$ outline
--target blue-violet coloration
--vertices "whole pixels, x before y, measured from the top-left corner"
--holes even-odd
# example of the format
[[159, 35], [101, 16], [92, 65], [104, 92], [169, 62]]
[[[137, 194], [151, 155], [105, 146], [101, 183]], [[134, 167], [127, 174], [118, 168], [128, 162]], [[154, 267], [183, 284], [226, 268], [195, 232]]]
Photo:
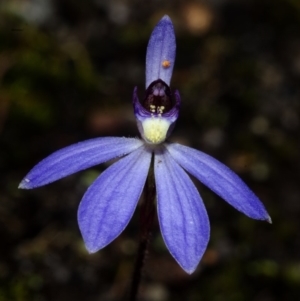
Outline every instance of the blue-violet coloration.
[[136, 87], [133, 94], [133, 105], [137, 123], [142, 139], [111, 137], [92, 139], [69, 146], [54, 153], [35, 166], [21, 182], [19, 188], [30, 189], [50, 183], [76, 172], [118, 157], [123, 157], [104, 171], [87, 190], [80, 204], [78, 212], [78, 222], [87, 250], [92, 253], [102, 249], [116, 238], [128, 224], [134, 212], [144, 187], [150, 166], [152, 156], [154, 156], [154, 171], [157, 194], [157, 209], [161, 232], [167, 248], [178, 263], [189, 274], [195, 270], [205, 251], [209, 240], [210, 228], [208, 216], [200, 195], [187, 173], [187, 171], [235, 208], [249, 217], [272, 222], [262, 203], [238, 176], [226, 166], [210, 156], [195, 149], [178, 144], [165, 142], [171, 132], [178, 117], [180, 105], [180, 96], [178, 91], [172, 92], [169, 88], [175, 59], [176, 45], [173, 24], [168, 16], [164, 16], [153, 30], [147, 47], [146, 64], [146, 90], [143, 102], [138, 99]]

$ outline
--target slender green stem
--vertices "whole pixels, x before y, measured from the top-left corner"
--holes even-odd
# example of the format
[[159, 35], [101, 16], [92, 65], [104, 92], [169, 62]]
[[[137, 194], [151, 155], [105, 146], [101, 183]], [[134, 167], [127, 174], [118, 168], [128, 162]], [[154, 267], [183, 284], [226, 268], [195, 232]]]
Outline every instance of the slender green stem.
[[145, 258], [150, 239], [151, 232], [153, 224], [155, 213], [155, 208], [154, 203], [156, 194], [156, 190], [153, 169], [151, 166], [149, 173], [146, 183], [144, 191], [144, 201], [141, 206], [140, 213], [140, 233], [139, 244], [136, 261], [133, 273], [129, 301], [136, 301], [137, 299], [139, 287], [141, 281]]

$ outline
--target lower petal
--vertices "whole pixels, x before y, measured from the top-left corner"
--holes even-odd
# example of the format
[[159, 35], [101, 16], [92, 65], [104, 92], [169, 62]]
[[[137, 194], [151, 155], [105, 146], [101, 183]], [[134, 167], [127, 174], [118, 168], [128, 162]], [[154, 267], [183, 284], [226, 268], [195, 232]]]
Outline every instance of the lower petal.
[[190, 274], [195, 270], [205, 251], [209, 240], [210, 232], [210, 228], [207, 213], [202, 200], [196, 188], [189, 177], [181, 167], [175, 162], [167, 151], [155, 154], [155, 177], [157, 192], [158, 214], [162, 235], [167, 247], [174, 258], [185, 271]]
[[105, 137], [101, 138], [97, 138], [88, 140], [71, 145], [55, 152], [41, 161], [29, 172], [19, 185], [19, 188], [26, 189], [30, 189], [42, 186], [77, 172], [107, 161], [127, 154], [135, 150], [143, 145], [142, 140], [131, 138], [109, 137]]
[[151, 160], [151, 153], [145, 150], [145, 148], [141, 147], [116, 163], [111, 166], [102, 173], [89, 188], [85, 194], [80, 204], [78, 211], [78, 222], [87, 250], [91, 253], [95, 252], [109, 244], [112, 241], [125, 229], [133, 214], [145, 184]]
[[222, 163], [210, 156], [197, 150], [178, 144], [168, 144], [167, 148], [172, 157], [186, 170], [235, 208], [251, 218], [271, 221], [270, 217], [260, 200], [256, 196], [240, 178], [235, 173]]

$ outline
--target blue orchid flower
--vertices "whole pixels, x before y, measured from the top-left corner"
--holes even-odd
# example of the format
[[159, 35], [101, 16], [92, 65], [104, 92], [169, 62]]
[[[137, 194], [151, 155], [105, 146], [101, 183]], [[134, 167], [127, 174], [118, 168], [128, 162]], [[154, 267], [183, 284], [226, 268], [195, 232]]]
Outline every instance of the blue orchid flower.
[[136, 87], [133, 94], [133, 105], [139, 131], [143, 139], [110, 137], [92, 139], [69, 146], [54, 153], [36, 165], [21, 182], [19, 188], [30, 189], [47, 184], [79, 171], [118, 157], [123, 157], [104, 171], [87, 190], [78, 208], [78, 221], [87, 251], [93, 253], [103, 248], [120, 235], [131, 219], [143, 190], [153, 155], [154, 157], [154, 173], [157, 192], [157, 209], [160, 228], [165, 243], [172, 256], [187, 273], [192, 273], [196, 268], [206, 249], [210, 234], [209, 219], [201, 197], [187, 173], [191, 174], [236, 209], [253, 219], [272, 221], [261, 202], [239, 177], [227, 167], [212, 157], [195, 149], [175, 143], [166, 142], [178, 117], [180, 105], [180, 96], [178, 91], [172, 92], [169, 87], [175, 59], [176, 45], [173, 24], [168, 16], [164, 16], [153, 30], [147, 47], [146, 64], [146, 91], [144, 101], [139, 101]]

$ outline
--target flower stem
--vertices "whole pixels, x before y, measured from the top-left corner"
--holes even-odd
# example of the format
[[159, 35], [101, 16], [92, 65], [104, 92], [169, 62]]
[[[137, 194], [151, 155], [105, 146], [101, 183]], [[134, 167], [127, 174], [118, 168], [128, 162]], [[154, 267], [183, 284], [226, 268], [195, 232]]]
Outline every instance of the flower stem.
[[154, 176], [153, 163], [151, 166], [144, 190], [144, 200], [141, 206], [140, 213], [140, 234], [138, 251], [135, 265], [133, 273], [129, 301], [136, 301], [137, 299], [139, 286], [141, 281], [142, 273], [145, 261], [145, 258], [150, 239], [151, 232], [153, 224], [155, 213], [155, 208], [154, 204], [156, 193], [155, 181]]

